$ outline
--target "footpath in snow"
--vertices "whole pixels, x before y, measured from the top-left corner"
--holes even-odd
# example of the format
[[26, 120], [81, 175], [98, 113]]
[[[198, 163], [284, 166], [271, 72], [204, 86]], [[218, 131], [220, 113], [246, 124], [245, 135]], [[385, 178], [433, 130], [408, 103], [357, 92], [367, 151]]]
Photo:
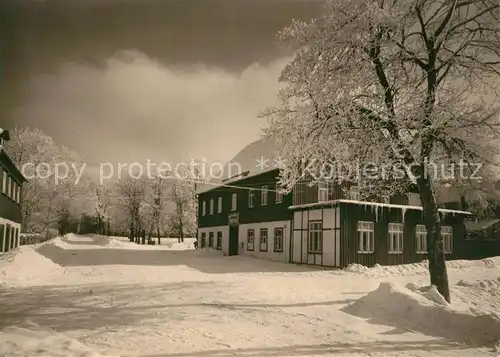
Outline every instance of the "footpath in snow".
[[139, 246], [121, 237], [72, 236], [33, 246], [26, 246], [0, 257], [0, 310], [4, 356], [90, 357], [117, 356], [157, 357], [164, 356], [260, 356], [422, 356], [497, 356], [500, 338], [500, 258], [448, 262], [452, 300], [451, 306], [428, 284], [427, 263], [368, 268], [354, 264], [343, 270], [325, 271], [287, 264], [273, 263], [247, 257], [222, 257], [219, 253], [194, 251], [190, 240], [180, 244], [168, 239], [161, 246]]

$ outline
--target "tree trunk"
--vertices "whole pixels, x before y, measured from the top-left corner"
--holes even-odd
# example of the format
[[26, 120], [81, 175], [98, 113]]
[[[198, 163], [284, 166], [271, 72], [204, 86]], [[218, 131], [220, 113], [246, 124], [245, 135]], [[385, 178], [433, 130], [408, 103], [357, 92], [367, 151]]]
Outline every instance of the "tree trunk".
[[429, 265], [430, 283], [436, 286], [440, 294], [451, 304], [451, 300], [444, 250], [443, 240], [441, 234], [441, 220], [439, 214], [437, 202], [433, 193], [431, 183], [429, 177], [421, 177], [425, 175], [419, 175], [422, 176], [416, 180], [419, 188], [423, 209], [424, 221], [427, 231], [427, 244]]
[[133, 242], [134, 240], [134, 225], [132, 222], [130, 228], [130, 233], [129, 238], [130, 242]]
[[161, 243], [160, 228], [158, 224], [157, 229], [157, 233], [158, 245], [162, 244]]
[[179, 237], [178, 242], [183, 242], [184, 238], [183, 229], [183, 223], [182, 218], [179, 222]]

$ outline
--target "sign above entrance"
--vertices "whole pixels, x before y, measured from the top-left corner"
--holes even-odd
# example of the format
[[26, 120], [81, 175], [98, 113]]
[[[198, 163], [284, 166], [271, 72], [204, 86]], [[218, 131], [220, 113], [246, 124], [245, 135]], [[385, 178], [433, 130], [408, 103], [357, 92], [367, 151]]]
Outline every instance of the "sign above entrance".
[[238, 225], [239, 223], [239, 212], [235, 213], [233, 213], [228, 216], [228, 222], [230, 226], [233, 225]]

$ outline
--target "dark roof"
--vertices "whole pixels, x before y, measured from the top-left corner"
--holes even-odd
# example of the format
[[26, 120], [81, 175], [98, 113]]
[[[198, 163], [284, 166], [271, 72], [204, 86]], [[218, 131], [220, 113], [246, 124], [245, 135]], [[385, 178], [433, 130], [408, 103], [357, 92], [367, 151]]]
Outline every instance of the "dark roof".
[[[277, 169], [274, 159], [279, 158], [279, 147], [277, 143], [267, 138], [262, 138], [251, 143], [241, 150], [234, 158], [224, 165], [223, 179], [215, 179], [210, 181], [201, 187], [198, 193], [205, 193], [215, 189], [223, 185], [233, 186], [239, 181], [246, 178], [257, 175]], [[446, 203], [461, 202], [461, 195], [459, 189], [450, 185], [445, 185], [436, 190], [436, 198], [439, 203]], [[268, 166], [263, 168], [258, 167], [258, 161], [261, 157], [268, 160], [267, 162]], [[231, 163], [240, 165], [241, 169], [238, 176], [238, 167], [230, 165]], [[470, 194], [466, 193], [466, 199], [470, 198]]]
[[[221, 179], [215, 179], [210, 181], [201, 188], [199, 193], [205, 193], [223, 185], [233, 185], [240, 180], [278, 169], [274, 160], [278, 157], [278, 145], [273, 141], [267, 138], [263, 138], [253, 142], [240, 151], [234, 158], [224, 165], [224, 171]], [[261, 158], [267, 160], [265, 166], [261, 167], [258, 165]]]
[[487, 229], [496, 224], [500, 222], [500, 219], [496, 218], [490, 218], [492, 219], [476, 220], [469, 220], [465, 221], [465, 226], [467, 231], [475, 232], [480, 231]]
[[14, 176], [19, 180], [21, 184], [27, 180], [24, 176], [20, 170], [5, 151], [5, 150], [1, 145], [0, 148], [0, 162], [4, 164], [11, 173]]

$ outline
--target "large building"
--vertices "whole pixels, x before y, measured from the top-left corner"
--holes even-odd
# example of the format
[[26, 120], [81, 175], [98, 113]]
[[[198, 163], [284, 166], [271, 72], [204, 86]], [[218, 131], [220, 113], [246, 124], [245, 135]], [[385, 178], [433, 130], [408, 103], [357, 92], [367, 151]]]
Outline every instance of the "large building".
[[0, 128], [0, 252], [3, 253], [18, 247], [20, 242], [21, 224], [21, 211], [22, 185], [26, 180], [18, 167], [14, 163], [4, 150], [4, 143], [10, 139], [8, 131]]
[[[277, 151], [272, 142], [262, 139], [247, 146], [225, 167], [227, 179], [212, 182], [199, 192], [198, 235], [200, 246], [221, 250], [224, 255], [247, 255], [282, 262], [297, 263], [341, 268], [353, 263], [369, 266], [376, 264], [387, 265], [409, 263], [425, 260], [427, 255], [426, 229], [423, 223], [422, 209], [418, 195], [412, 194], [388, 197], [380, 202], [360, 202], [357, 186], [351, 186], [346, 190], [335, 184], [312, 185], [308, 180], [299, 181], [289, 194], [283, 195], [278, 185], [279, 159], [274, 156]], [[471, 215], [468, 211], [440, 208], [445, 253], [448, 260], [482, 257], [481, 244], [467, 238], [464, 221]], [[236, 170], [239, 164], [240, 175], [229, 173], [230, 169]]]

